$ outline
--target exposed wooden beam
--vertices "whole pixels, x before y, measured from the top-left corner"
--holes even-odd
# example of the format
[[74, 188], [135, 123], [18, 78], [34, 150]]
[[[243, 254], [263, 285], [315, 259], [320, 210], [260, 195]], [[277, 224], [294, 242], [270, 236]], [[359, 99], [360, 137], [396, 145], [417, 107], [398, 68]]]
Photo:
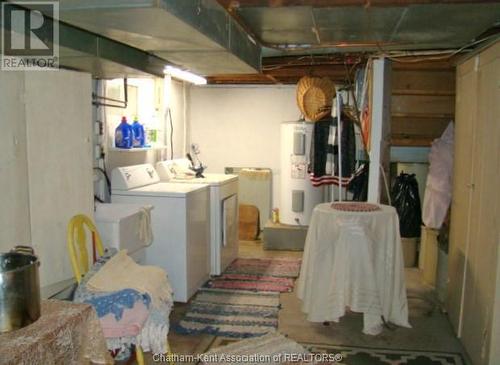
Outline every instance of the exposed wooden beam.
[[218, 75], [207, 77], [208, 84], [275, 84], [271, 79], [262, 74], [238, 74], [234, 75]]
[[263, 69], [270, 69], [274, 67], [289, 67], [306, 66], [313, 67], [319, 65], [345, 65], [343, 64], [352, 65], [367, 61], [366, 58], [363, 54], [343, 54], [337, 53], [339, 54], [312, 55], [302, 56], [290, 56], [268, 57], [263, 58], [262, 63]]
[[[402, 62], [393, 61], [393, 70], [403, 70], [426, 71], [446, 71], [444, 70], [452, 71], [455, 69], [454, 62], [456, 56], [446, 59], [430, 61], [426, 61], [424, 56], [417, 56], [413, 57], [406, 57], [402, 58]], [[413, 62], [411, 61], [416, 59], [423, 60], [419, 62]]]
[[276, 84], [280, 84], [281, 82], [275, 78], [272, 74], [264, 74], [266, 77], [274, 83]]
[[337, 77], [341, 77], [345, 76], [345, 68], [342, 64], [341, 66], [335, 65], [309, 65], [305, 66], [285, 67], [262, 71], [266, 74], [270, 74], [276, 77], [283, 76], [306, 76], [306, 75], [322, 77], [332, 76]]
[[437, 119], [435, 118], [441, 119], [445, 119], [450, 120], [455, 117], [453, 113], [401, 113], [393, 112], [390, 116], [397, 118], [422, 118]]
[[424, 136], [402, 135], [391, 135], [391, 146], [414, 147], [427, 147], [431, 145], [436, 136]]
[[392, 95], [418, 96], [454, 96], [456, 92], [452, 91], [430, 90], [421, 90], [409, 89], [411, 90], [405, 89], [393, 89], [392, 91]]
[[[294, 56], [263, 58], [263, 73], [247, 74], [211, 75], [208, 82], [220, 84], [227, 83], [274, 84], [278, 83], [289, 84], [295, 84], [302, 77], [308, 75], [320, 77], [329, 77], [333, 82], [340, 83], [346, 82], [346, 63], [349, 69], [357, 65], [363, 65], [366, 61], [366, 55], [325, 55], [311, 58], [302, 56], [300, 57]], [[454, 68], [447, 60], [441, 61], [413, 63], [393, 63], [394, 72], [411, 71], [420, 71], [439, 72], [448, 71], [453, 72]], [[451, 95], [451, 92], [443, 92], [442, 95]], [[401, 87], [401, 93], [404, 94], [404, 87]]]

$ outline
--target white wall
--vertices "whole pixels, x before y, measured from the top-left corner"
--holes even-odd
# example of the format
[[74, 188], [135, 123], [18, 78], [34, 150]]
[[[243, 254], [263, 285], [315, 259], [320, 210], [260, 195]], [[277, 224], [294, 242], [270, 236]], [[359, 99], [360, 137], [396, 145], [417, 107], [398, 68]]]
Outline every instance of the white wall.
[[[169, 92], [165, 90], [164, 79], [129, 79], [128, 84], [137, 87], [137, 100], [134, 100], [134, 95], [129, 94], [129, 107], [125, 109], [105, 107], [105, 118], [107, 138], [107, 165], [108, 175], [114, 167], [150, 163], [154, 165], [157, 161], [171, 157], [170, 138], [172, 131], [169, 118], [165, 115], [165, 107], [168, 100], [171, 110], [173, 130], [173, 159], [186, 155], [183, 150], [185, 117], [184, 106], [184, 91], [185, 83], [172, 80]], [[140, 124], [155, 126], [159, 131], [159, 137], [158, 144], [165, 145], [167, 149], [163, 150], [137, 151], [133, 152], [110, 150], [114, 145], [114, 131], [120, 122], [122, 114], [126, 116], [130, 124], [133, 120], [134, 114], [138, 114]], [[112, 80], [113, 83], [120, 85], [121, 80]]]
[[[187, 110], [185, 110], [184, 95], [186, 95], [186, 105], [187, 103], [187, 98], [189, 90], [189, 85], [183, 82], [172, 80], [169, 98], [169, 104], [171, 112], [173, 129], [173, 158], [179, 158], [184, 157], [189, 150], [189, 144], [184, 150], [185, 128], [185, 118], [187, 114]], [[167, 120], [166, 132], [167, 136], [166, 142], [168, 149], [168, 158], [171, 159], [170, 138], [172, 131], [169, 120]]]
[[198, 143], [201, 150], [200, 158], [208, 167], [208, 172], [224, 172], [224, 168], [229, 166], [238, 167], [270, 167], [273, 172], [273, 207], [279, 206], [280, 166], [280, 123], [284, 121], [291, 121], [296, 120], [301, 116], [295, 101], [295, 86], [213, 86], [197, 87], [193, 86], [190, 90], [189, 101], [189, 143]]
[[148, 163], [152, 164], [154, 166], [156, 162], [161, 160], [166, 157], [166, 152], [158, 150], [151, 150], [149, 151], [136, 151], [132, 152], [116, 151], [112, 151], [108, 152], [106, 165], [108, 176], [111, 177], [111, 172], [113, 168], [117, 167], [134, 165]]
[[[138, 116], [140, 124], [160, 124], [162, 115], [161, 109], [161, 105], [157, 105], [155, 83], [155, 79], [151, 78], [149, 79], [129, 79], [128, 105], [126, 109], [106, 106], [104, 112], [105, 112], [106, 148], [107, 154], [106, 165], [109, 176], [113, 168], [120, 166], [132, 165], [146, 163], [155, 163], [157, 159], [161, 157], [161, 151], [133, 151], [135, 152], [111, 150], [114, 144], [115, 129], [120, 124], [122, 116], [126, 116], [129, 123], [132, 123], [135, 116]], [[106, 82], [106, 96], [112, 97], [118, 99], [124, 98], [123, 83], [122, 79], [111, 80]], [[157, 125], [160, 130], [159, 135], [159, 141], [162, 145], [164, 141], [164, 129], [161, 125]]]

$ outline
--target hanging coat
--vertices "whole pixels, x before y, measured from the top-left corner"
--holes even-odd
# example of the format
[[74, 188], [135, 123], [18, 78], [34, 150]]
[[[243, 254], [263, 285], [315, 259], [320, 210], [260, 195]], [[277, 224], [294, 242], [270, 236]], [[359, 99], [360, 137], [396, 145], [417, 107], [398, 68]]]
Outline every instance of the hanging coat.
[[338, 140], [338, 120], [329, 116], [321, 120], [314, 123], [314, 127], [312, 139], [309, 168], [310, 178], [313, 186], [318, 186], [331, 184], [347, 186], [355, 170], [356, 161], [355, 158], [356, 148], [354, 128], [354, 122], [344, 113], [342, 113], [341, 123], [342, 173], [342, 177], [339, 176], [338, 156], [339, 151]]

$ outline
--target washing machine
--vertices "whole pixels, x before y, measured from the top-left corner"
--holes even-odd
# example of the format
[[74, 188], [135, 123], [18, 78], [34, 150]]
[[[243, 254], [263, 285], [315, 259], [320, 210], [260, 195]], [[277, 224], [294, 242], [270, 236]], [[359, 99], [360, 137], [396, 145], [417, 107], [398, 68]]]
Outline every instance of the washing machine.
[[174, 294], [174, 300], [180, 302], [187, 302], [192, 295], [204, 284], [209, 277], [210, 271], [210, 235], [209, 186], [205, 184], [180, 184], [160, 182], [160, 178], [151, 164], [143, 164], [131, 166], [115, 168], [112, 172], [111, 184], [112, 188], [112, 203], [126, 203], [146, 205], [151, 205], [155, 208], [151, 212], [151, 224], [154, 238], [151, 246], [146, 249], [146, 264], [162, 267], [168, 274]]
[[203, 178], [197, 178], [189, 168], [190, 164], [189, 160], [185, 159], [176, 159], [158, 162], [156, 165], [156, 169], [162, 181], [167, 181], [171, 183], [188, 184], [208, 184], [210, 187], [210, 242], [211, 252], [210, 256], [211, 268], [210, 275], [220, 275], [230, 263], [237, 258], [239, 242], [238, 237], [238, 175], [205, 173]]

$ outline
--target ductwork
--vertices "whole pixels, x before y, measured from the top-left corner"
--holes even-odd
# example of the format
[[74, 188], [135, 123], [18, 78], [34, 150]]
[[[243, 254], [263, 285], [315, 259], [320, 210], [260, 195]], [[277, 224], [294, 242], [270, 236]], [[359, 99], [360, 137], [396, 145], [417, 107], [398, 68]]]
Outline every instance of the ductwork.
[[[71, 25], [63, 22], [59, 22], [59, 35], [58, 39], [59, 53], [59, 63], [60, 67], [83, 71], [91, 73], [94, 77], [101, 78], [110, 78], [141, 77], [154, 75], [162, 77], [164, 68], [168, 63], [168, 61], [144, 51]], [[46, 18], [44, 22], [53, 22], [52, 18]], [[19, 5], [13, 4], [10, 6], [22, 9]], [[51, 39], [51, 35], [47, 34], [45, 39]], [[10, 29], [3, 29], [4, 32], [10, 32]], [[0, 19], [0, 28], [4, 27]], [[28, 8], [31, 3], [25, 3]]]
[[252, 73], [261, 69], [261, 48], [227, 13], [216, 1], [211, 0], [60, 0], [60, 20], [65, 22], [153, 54], [181, 67], [203, 75], [226, 73]]

